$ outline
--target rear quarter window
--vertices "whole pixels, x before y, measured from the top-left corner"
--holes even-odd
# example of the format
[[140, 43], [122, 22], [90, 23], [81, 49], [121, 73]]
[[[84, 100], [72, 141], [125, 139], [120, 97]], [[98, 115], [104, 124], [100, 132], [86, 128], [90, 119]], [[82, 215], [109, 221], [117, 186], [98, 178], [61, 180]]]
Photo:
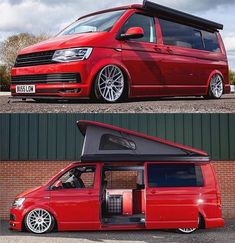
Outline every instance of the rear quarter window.
[[205, 46], [206, 51], [215, 52], [219, 52], [220, 50], [220, 48], [217, 35], [216, 33], [212, 33], [207, 31], [202, 31], [203, 38]]
[[148, 167], [148, 186], [151, 187], [199, 187], [203, 186], [203, 178], [201, 168], [200, 166], [196, 166], [193, 164], [149, 164]]
[[187, 25], [170, 21], [162, 19], [159, 19], [159, 21], [161, 28], [163, 40], [164, 45], [170, 45], [193, 49], [202, 50], [213, 52], [217, 52], [220, 51], [219, 43], [218, 40], [216, 32], [210, 32], [203, 30]]

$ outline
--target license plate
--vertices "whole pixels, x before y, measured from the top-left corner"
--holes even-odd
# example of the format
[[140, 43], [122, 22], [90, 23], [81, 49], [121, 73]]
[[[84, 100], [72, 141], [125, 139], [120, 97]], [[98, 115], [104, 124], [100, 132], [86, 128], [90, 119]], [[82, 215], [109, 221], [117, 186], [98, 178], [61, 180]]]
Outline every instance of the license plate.
[[28, 94], [32, 94], [36, 92], [35, 85], [17, 85], [16, 88], [16, 93], [20, 93], [23, 94], [27, 93]]

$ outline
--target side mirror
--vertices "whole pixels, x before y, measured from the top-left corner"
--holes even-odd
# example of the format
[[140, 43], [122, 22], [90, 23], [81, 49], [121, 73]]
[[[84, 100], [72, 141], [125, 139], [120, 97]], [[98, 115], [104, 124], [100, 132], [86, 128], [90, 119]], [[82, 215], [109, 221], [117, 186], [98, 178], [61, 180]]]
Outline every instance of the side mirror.
[[56, 181], [52, 187], [50, 188], [53, 190], [58, 190], [63, 188], [62, 182], [60, 181]]
[[127, 33], [121, 34], [120, 39], [124, 40], [131, 39], [138, 39], [143, 37], [144, 35], [144, 30], [140, 27], [133, 27], [129, 28], [126, 32]]

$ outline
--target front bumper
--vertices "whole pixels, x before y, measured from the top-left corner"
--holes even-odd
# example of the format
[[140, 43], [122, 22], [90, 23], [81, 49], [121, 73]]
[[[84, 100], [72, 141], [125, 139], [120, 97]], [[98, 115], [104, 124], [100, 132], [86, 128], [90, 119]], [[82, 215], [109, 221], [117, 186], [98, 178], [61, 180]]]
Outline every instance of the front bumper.
[[[81, 62], [69, 63], [53, 64], [37, 66], [14, 68], [12, 70], [11, 76], [15, 78], [29, 76], [27, 82], [20, 82], [16, 84], [14, 82], [11, 86], [11, 92], [13, 98], [39, 98], [43, 97], [48, 98], [68, 99], [79, 98], [86, 98], [90, 97], [90, 91], [92, 83], [91, 70], [91, 64], [87, 61], [83, 61]], [[66, 82], [62, 80], [57, 80], [57, 82], [45, 82], [45, 80], [40, 81], [40, 76], [45, 75], [67, 74], [69, 73], [78, 74], [80, 78], [80, 82]], [[16, 85], [35, 85], [35, 93], [16, 93]], [[37, 77], [37, 83], [33, 82], [29, 79]]]
[[[20, 94], [16, 93], [16, 85], [11, 85], [11, 93], [13, 98], [20, 98], [18, 99], [27, 98], [41, 98], [62, 99], [83, 98], [89, 98], [89, 85], [75, 84], [71, 84], [59, 83], [57, 84], [35, 84], [35, 88], [36, 92], [33, 94]], [[30, 83], [26, 85], [34, 85]]]
[[22, 231], [23, 214], [22, 210], [14, 208], [13, 207], [10, 211], [10, 212], [9, 229], [11, 230]]

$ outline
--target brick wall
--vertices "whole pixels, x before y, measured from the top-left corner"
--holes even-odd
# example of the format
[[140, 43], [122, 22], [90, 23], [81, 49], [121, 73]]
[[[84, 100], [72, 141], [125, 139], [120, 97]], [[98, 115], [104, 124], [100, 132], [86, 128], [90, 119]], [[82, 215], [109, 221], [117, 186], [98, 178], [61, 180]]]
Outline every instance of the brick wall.
[[219, 180], [220, 188], [222, 196], [223, 213], [224, 217], [229, 218], [235, 218], [235, 162], [229, 161], [225, 161], [227, 162], [217, 162], [213, 163], [216, 171], [218, 180]]
[[[71, 162], [68, 162], [22, 162], [14, 162], [4, 161], [0, 163], [0, 219], [8, 219], [9, 215], [8, 214], [9, 208], [16, 195], [21, 192], [27, 189], [35, 187], [40, 185], [46, 182], [54, 175]], [[230, 161], [228, 162], [215, 162], [214, 164], [220, 184], [222, 195], [223, 210], [223, 214], [225, 218], [235, 218], [235, 162]], [[110, 177], [112, 181], [112, 187], [118, 187], [117, 182], [121, 176], [122, 180], [119, 184], [124, 188], [133, 187], [136, 180], [136, 172], [132, 172], [127, 174], [121, 174], [126, 172], [111, 172], [113, 173], [107, 176]]]

